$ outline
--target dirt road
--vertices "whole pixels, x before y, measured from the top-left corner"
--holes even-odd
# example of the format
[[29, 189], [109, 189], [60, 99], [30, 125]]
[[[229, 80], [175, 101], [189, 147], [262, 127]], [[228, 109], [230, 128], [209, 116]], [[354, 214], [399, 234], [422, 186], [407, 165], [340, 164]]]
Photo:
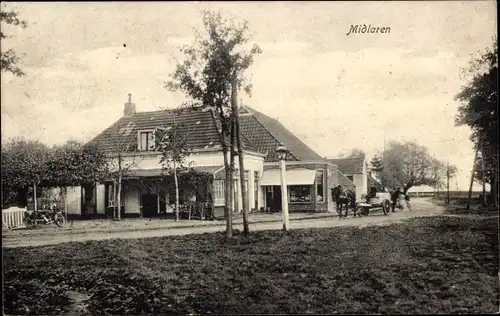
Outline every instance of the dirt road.
[[[69, 242], [81, 242], [91, 240], [124, 239], [142, 238], [168, 236], [221, 232], [225, 230], [225, 224], [213, 226], [187, 227], [138, 231], [91, 232], [78, 234], [36, 235], [14, 236], [2, 236], [3, 243], [2, 247], [24, 247], [48, 245]], [[364, 217], [358, 218], [349, 217], [341, 220], [336, 217], [326, 218], [319, 218], [296, 220], [290, 221], [290, 229], [316, 228], [320, 228], [342, 226], [354, 226], [365, 227], [371, 225], [388, 225], [406, 219], [414, 217], [434, 216], [443, 214], [444, 208], [436, 205], [427, 199], [412, 199], [413, 212], [407, 210], [398, 212], [385, 216], [382, 214], [375, 214]], [[282, 229], [282, 222], [262, 222], [250, 224], [250, 231], [275, 230]], [[237, 224], [233, 227], [242, 231], [242, 224]]]

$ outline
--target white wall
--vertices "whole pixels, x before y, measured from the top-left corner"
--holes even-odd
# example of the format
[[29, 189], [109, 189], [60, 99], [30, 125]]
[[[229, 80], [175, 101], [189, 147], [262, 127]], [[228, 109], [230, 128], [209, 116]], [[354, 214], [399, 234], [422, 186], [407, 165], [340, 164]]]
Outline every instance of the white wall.
[[[125, 157], [123, 163], [125, 167], [132, 165], [131, 169], [158, 169], [162, 167], [159, 162], [161, 157], [160, 154], [148, 154], [146, 155]], [[204, 153], [194, 153], [186, 158], [186, 162], [189, 163], [194, 167], [199, 166], [215, 166], [224, 164], [223, 156], [221, 152], [210, 152]], [[246, 153], [244, 157], [245, 170], [255, 170], [257, 171], [262, 169], [264, 158], [259, 156], [256, 156]], [[239, 162], [237, 158], [235, 162], [235, 167], [239, 169]]]
[[99, 185], [96, 185], [96, 204], [97, 214], [105, 214], [105, 185], [101, 184], [97, 184]]
[[140, 191], [138, 186], [131, 184], [127, 184], [125, 188], [124, 195], [124, 201], [125, 213], [127, 214], [140, 213]]
[[353, 177], [353, 181], [356, 186], [356, 196], [357, 198], [361, 197], [362, 194], [366, 195], [367, 193], [367, 175], [365, 174], [354, 174]]
[[68, 214], [77, 215], [81, 215], [81, 187], [77, 186], [78, 187], [67, 187], [66, 204], [67, 215]]

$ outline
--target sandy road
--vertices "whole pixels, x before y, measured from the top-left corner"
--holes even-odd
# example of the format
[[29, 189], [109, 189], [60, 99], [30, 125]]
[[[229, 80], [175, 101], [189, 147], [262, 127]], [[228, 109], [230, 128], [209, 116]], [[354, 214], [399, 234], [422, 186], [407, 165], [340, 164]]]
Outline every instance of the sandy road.
[[[218, 225], [216, 226], [207, 226], [179, 228], [158, 229], [154, 230], [136, 231], [96, 232], [91, 232], [83, 234], [34, 235], [20, 236], [2, 236], [3, 243], [2, 247], [25, 247], [49, 245], [70, 242], [80, 242], [92, 240], [125, 239], [156, 237], [182, 235], [221, 232], [225, 230], [225, 225]], [[386, 225], [401, 221], [405, 219], [416, 217], [434, 216], [443, 214], [444, 208], [436, 205], [427, 199], [416, 199], [412, 201], [413, 211], [401, 211], [385, 216], [382, 214], [375, 214], [364, 217], [358, 218], [349, 217], [341, 220], [336, 217], [311, 219], [293, 220], [290, 223], [290, 229], [321, 228], [341, 226], [355, 226], [364, 227], [372, 225]], [[250, 231], [275, 230], [282, 229], [282, 222], [262, 222], [250, 224]], [[243, 228], [241, 224], [237, 224], [233, 227], [240, 230]]]

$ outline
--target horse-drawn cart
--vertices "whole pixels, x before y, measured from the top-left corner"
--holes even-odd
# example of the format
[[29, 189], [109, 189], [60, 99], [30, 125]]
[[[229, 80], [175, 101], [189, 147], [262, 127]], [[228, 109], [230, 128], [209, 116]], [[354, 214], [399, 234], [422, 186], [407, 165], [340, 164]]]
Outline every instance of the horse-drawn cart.
[[391, 206], [391, 195], [387, 192], [378, 192], [375, 197], [370, 198], [369, 202], [364, 200], [356, 202], [356, 212], [360, 215], [367, 216], [370, 211], [374, 211], [381, 210], [383, 211], [384, 215], [386, 215], [390, 212]]

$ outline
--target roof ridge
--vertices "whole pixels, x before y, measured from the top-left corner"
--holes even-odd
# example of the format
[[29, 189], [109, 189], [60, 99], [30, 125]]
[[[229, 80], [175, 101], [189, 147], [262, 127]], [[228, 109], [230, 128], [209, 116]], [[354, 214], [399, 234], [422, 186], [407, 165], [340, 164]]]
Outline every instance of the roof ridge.
[[[265, 114], [255, 110], [256, 112], [261, 114], [261, 115], [265, 116], [276, 123], [278, 123], [283, 129], [285, 131], [292, 137], [293, 137], [296, 139], [304, 146], [309, 150], [314, 153], [319, 157], [322, 157], [317, 152], [310, 147], [303, 141], [299, 138], [285, 126], [278, 120], [269, 116]], [[296, 159], [301, 160], [295, 155], [294, 155]]]
[[164, 109], [148, 111], [143, 111], [134, 113], [132, 116], [144, 114], [149, 114], [167, 112], [185, 112], [183, 111], [197, 112], [198, 110], [198, 108], [176, 108], [170, 109], [166, 108]]
[[[280, 140], [270, 131], [269, 130], [264, 123], [263, 124], [255, 114], [256, 113], [257, 113], [275, 121], [279, 123], [279, 122], [264, 114], [258, 111], [253, 109], [248, 106], [244, 106], [252, 115], [256, 120], [277, 142], [282, 144], [282, 141]], [[295, 158], [295, 159], [300, 160], [291, 150], [287, 148], [289, 153]], [[282, 126], [286, 129], [283, 125]]]

